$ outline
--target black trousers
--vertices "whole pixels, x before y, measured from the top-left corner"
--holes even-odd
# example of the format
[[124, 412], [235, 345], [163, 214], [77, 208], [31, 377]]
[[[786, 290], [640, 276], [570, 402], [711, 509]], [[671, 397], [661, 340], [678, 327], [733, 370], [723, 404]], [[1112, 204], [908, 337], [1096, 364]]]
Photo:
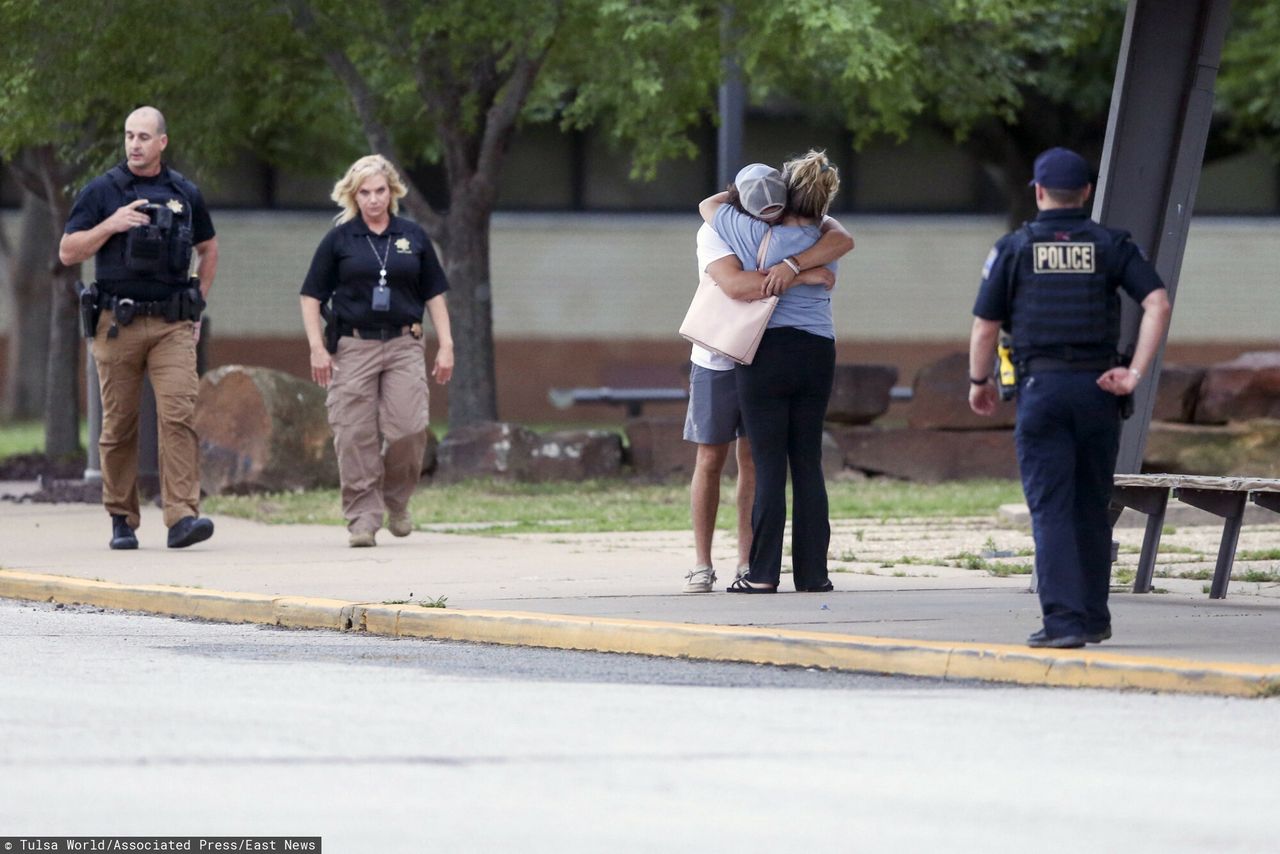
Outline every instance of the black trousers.
[[1111, 529], [1109, 507], [1120, 432], [1119, 399], [1096, 386], [1097, 370], [1034, 373], [1021, 381], [1018, 397], [1016, 445], [1023, 486], [1032, 519], [1038, 587], [1045, 631], [1052, 636], [1099, 632], [1111, 626], [1108, 599], [1111, 570]]
[[789, 466], [794, 494], [792, 537], [793, 580], [797, 589], [820, 586], [828, 580], [827, 557], [830, 535], [827, 494], [821, 463], [823, 423], [832, 387], [836, 348], [832, 339], [785, 327], [766, 330], [752, 365], [735, 368], [742, 414], [756, 469], [756, 485], [752, 515], [753, 538], [748, 581], [779, 584], [787, 510], [785, 491]]

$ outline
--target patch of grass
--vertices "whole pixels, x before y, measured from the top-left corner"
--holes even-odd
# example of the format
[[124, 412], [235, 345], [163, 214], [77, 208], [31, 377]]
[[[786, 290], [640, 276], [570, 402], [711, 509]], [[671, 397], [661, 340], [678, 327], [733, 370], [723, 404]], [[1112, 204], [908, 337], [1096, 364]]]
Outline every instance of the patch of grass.
[[987, 572], [996, 577], [1007, 577], [1013, 575], [1030, 575], [1034, 570], [1034, 565], [1027, 563], [990, 563], [986, 568]]
[[857, 555], [851, 549], [845, 549], [837, 555], [828, 555], [831, 559], [843, 562], [857, 562]]
[[1256, 570], [1250, 569], [1245, 572], [1241, 580], [1246, 582], [1263, 583], [1276, 583], [1280, 582], [1280, 572], [1272, 570]]
[[960, 568], [977, 571], [984, 571], [996, 577], [1007, 577], [1011, 575], [1018, 575], [1031, 574], [1035, 566], [1031, 563], [1006, 563], [985, 559], [979, 555], [968, 552], [962, 552], [948, 559], [955, 561], [955, 565]]
[[1162, 535], [1172, 535], [1177, 533], [1177, 527], [1170, 525], [1166, 525], [1162, 527]]
[[1280, 560], [1280, 549], [1271, 549], [1238, 551], [1236, 554], [1236, 561], [1243, 561]]
[[1112, 570], [1111, 583], [1116, 585], [1131, 586], [1136, 578], [1136, 570], [1131, 568], [1121, 567], [1117, 567]]
[[383, 600], [380, 604], [391, 605], [403, 605], [410, 604], [425, 608], [446, 608], [447, 596], [441, 596], [434, 599], [429, 598], [420, 600], [416, 599], [415, 600], [411, 593], [409, 599]]
[[[469, 531], [489, 535], [512, 533], [588, 533], [618, 531], [684, 530], [689, 527], [689, 496], [686, 482], [656, 484], [617, 479], [605, 479], [573, 483], [528, 484], [481, 480], [445, 485], [431, 485], [417, 490], [409, 507], [417, 525], [467, 525], [500, 521], [512, 524], [492, 530]], [[1020, 493], [1017, 481], [977, 481], [961, 483], [916, 484], [884, 480], [828, 484], [831, 519], [993, 515], [998, 505], [1015, 500]], [[337, 490], [240, 496], [212, 496], [202, 503], [208, 512], [276, 524], [343, 524]], [[728, 490], [725, 511], [719, 514], [719, 529], [730, 530], [737, 524], [731, 510], [732, 490]]]
[[[44, 424], [40, 421], [23, 421], [0, 425], [0, 460], [19, 454], [43, 453], [45, 445], [44, 440]], [[80, 443], [82, 448], [88, 446], [88, 430], [87, 421], [82, 420], [80, 426]]]

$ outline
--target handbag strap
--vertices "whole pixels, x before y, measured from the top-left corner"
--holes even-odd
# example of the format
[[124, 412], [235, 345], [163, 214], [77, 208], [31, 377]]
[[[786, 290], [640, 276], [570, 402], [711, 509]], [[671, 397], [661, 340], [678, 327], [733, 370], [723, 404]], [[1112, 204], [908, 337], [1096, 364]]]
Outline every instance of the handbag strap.
[[756, 270], [759, 272], [764, 272], [764, 260], [767, 254], [767, 250], [772, 236], [772, 225], [767, 230], [758, 250], [756, 261]]

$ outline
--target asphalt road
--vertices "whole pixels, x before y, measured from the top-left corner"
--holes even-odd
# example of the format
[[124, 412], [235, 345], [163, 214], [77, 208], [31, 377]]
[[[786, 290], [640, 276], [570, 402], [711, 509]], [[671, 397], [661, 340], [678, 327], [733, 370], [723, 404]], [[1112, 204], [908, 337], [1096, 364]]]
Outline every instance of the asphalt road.
[[997, 687], [773, 668], [222, 625], [0, 600], [0, 835], [320, 835], [327, 851], [1026, 851], [1273, 851], [1275, 768], [1280, 766], [1280, 701]]

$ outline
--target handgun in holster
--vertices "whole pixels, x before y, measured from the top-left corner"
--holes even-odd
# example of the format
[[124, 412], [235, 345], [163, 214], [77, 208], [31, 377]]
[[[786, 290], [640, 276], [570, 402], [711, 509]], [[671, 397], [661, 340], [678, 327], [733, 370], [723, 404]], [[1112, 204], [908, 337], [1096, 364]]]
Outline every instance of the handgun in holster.
[[[1119, 401], [1119, 413], [1121, 420], [1126, 420], [1134, 414], [1134, 396], [1131, 392], [1131, 394], [1120, 396]], [[1132, 359], [1133, 354], [1131, 350], [1129, 352], [1117, 355], [1115, 359], [1116, 366], [1121, 366], [1128, 367]]]
[[338, 348], [340, 333], [339, 323], [333, 311], [328, 303], [321, 303], [321, 316], [325, 322], [324, 337], [325, 349], [331, 354], [335, 354]]
[[93, 339], [96, 335], [96, 330], [101, 310], [99, 303], [99, 292], [94, 282], [86, 285], [82, 282], [76, 282], [76, 290], [78, 298], [80, 331], [83, 337], [87, 339]]
[[997, 347], [997, 383], [1000, 399], [1006, 402], [1015, 398], [1017, 390], [1017, 372], [1013, 358], [1012, 337], [1006, 333], [1001, 333]]

